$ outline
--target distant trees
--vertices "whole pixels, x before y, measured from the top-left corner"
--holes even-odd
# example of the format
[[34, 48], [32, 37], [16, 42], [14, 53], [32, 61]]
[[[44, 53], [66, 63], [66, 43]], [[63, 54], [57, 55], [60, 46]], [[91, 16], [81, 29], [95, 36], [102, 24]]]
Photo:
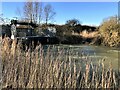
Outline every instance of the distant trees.
[[40, 18], [41, 18], [41, 6], [40, 2], [31, 2], [27, 1], [29, 2], [25, 2], [23, 10], [24, 10], [24, 18], [25, 16], [26, 20], [31, 21], [31, 20], [35, 22], [36, 23], [38, 23]]
[[44, 5], [40, 2], [34, 1], [36, 2], [30, 1], [32, 2], [27, 1], [29, 2], [25, 2], [23, 10], [24, 12], [24, 16], [25, 20], [30, 22], [31, 21], [35, 23], [39, 24], [39, 27], [35, 29], [36, 33], [40, 31], [41, 30], [47, 29], [48, 25], [48, 23], [50, 20], [51, 22], [54, 17], [56, 13], [54, 11], [51, 5], [49, 4], [47, 4], [43, 6]]
[[39, 12], [40, 7], [39, 9], [40, 5], [39, 7], [39, 2], [34, 2], [34, 14], [35, 14], [33, 18], [34, 18], [34, 22], [38, 23], [36, 22], [38, 22], [38, 17], [40, 13]]
[[95, 26], [82, 25], [82, 31], [86, 30], [86, 31], [90, 32], [97, 31], [97, 27]]
[[3, 14], [0, 14], [0, 23], [1, 25], [4, 21]]
[[[83, 31], [86, 30], [87, 32], [92, 32], [97, 30], [97, 27], [94, 26], [88, 26], [88, 25], [81, 25], [80, 22], [78, 19], [71, 19], [66, 21], [66, 23], [64, 25], [61, 25], [59, 26], [59, 25], [57, 26], [57, 31], [58, 33], [57, 33], [58, 35], [62, 35], [63, 34], [63, 35], [75, 35], [76, 34], [79, 35]], [[78, 34], [77, 34], [78, 33]]]
[[57, 33], [56, 32], [57, 36], [59, 36], [63, 37], [65, 35], [71, 35], [71, 34], [70, 30], [69, 30], [67, 25], [56, 25], [56, 29]]
[[47, 26], [49, 20], [53, 19], [56, 13], [54, 11], [51, 5], [49, 4], [47, 4], [44, 8], [44, 12], [45, 22]]
[[56, 13], [54, 11], [51, 5], [49, 4], [47, 4], [43, 7], [41, 2], [31, 2], [33, 1], [29, 2], [30, 1], [26, 2], [25, 2], [23, 10], [24, 10], [24, 18], [25, 16], [26, 20], [31, 21], [31, 20], [35, 22], [40, 24], [42, 20], [46, 20], [44, 21], [47, 26], [48, 22], [48, 21], [52, 20], [54, 17]]
[[66, 23], [66, 25], [68, 25], [72, 27], [76, 26], [76, 25], [80, 24], [79, 20], [75, 19], [70, 19], [72, 20], [67, 20]]
[[70, 19], [72, 20], [67, 20], [65, 24], [63, 25], [58, 25], [56, 26], [57, 34], [58, 35], [62, 36], [66, 35], [70, 35], [68, 36], [72, 35], [73, 31], [74, 32], [80, 33], [79, 32], [81, 29], [81, 25], [79, 21], [80, 20], [74, 19]]
[[24, 9], [24, 17], [29, 20], [32, 20], [33, 18], [33, 13], [34, 15], [33, 10], [33, 2], [25, 2]]
[[16, 18], [21, 19], [22, 17], [22, 13], [21, 8], [17, 7], [16, 10], [16, 12], [15, 12], [18, 17]]
[[110, 46], [120, 46], [120, 31], [119, 33], [120, 29], [120, 24], [118, 22], [118, 17], [116, 16], [112, 17], [107, 18], [109, 19], [104, 20], [102, 24], [100, 25], [99, 30], [100, 34], [103, 39], [103, 44]]
[[75, 32], [79, 33], [81, 30], [81, 25], [79, 20], [75, 19], [70, 19], [72, 20], [68, 20], [67, 19], [66, 24], [68, 27], [68, 28], [71, 32]]

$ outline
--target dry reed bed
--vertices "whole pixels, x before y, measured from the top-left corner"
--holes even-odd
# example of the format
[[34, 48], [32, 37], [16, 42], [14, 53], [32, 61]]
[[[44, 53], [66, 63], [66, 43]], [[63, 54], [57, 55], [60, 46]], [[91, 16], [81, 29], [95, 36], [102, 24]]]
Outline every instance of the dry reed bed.
[[[84, 63], [84, 67], [82, 67], [74, 60], [73, 60], [63, 52], [63, 50], [58, 50], [58, 52], [51, 52], [51, 50], [52, 49], [48, 48], [46, 53], [45, 54], [44, 50], [41, 45], [37, 47], [34, 51], [32, 51], [29, 49], [28, 51], [24, 51], [20, 49], [20, 44], [16, 44], [16, 43], [15, 39], [12, 44], [11, 46], [10, 44], [10, 40], [6, 38], [2, 42], [2, 49], [1, 47], [2, 53], [2, 73], [3, 77], [2, 84], [3, 88], [7, 87], [8, 86], [12, 86], [12, 88], [117, 88], [118, 86], [118, 73], [114, 72], [110, 64], [109, 69], [106, 70], [103, 63], [98, 63], [98, 65], [97, 66], [92, 64], [93, 63]], [[64, 57], [66, 58], [61, 58]]]

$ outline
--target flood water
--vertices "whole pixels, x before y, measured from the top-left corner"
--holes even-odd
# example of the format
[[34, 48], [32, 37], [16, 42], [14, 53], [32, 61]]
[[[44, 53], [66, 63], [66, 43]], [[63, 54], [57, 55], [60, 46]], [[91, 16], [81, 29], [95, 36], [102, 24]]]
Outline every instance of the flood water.
[[[119, 58], [118, 57], [120, 52], [118, 48], [113, 48], [102, 46], [86, 45], [48, 45], [45, 47], [49, 46], [51, 47], [51, 51], [53, 52], [57, 52], [57, 50], [61, 50], [64, 51], [64, 55], [67, 56], [65, 55], [69, 55], [69, 57], [73, 60], [77, 60], [79, 64], [81, 60], [85, 60], [88, 61], [86, 60], [90, 61], [95, 64], [96, 63], [102, 62], [103, 61], [105, 65], [105, 67], [108, 67], [111, 63], [113, 68], [113, 69], [118, 70], [118, 62]], [[65, 56], [60, 56], [63, 57]]]

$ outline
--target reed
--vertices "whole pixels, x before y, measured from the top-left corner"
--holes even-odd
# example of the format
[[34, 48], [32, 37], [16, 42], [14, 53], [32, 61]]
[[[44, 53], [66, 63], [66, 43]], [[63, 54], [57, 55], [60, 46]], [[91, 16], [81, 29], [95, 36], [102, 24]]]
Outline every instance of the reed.
[[[37, 46], [36, 49], [32, 50], [30, 49], [26, 51], [24, 51], [21, 49], [21, 45], [19, 42], [17, 45], [16, 41], [11, 42], [9, 39], [4, 39], [3, 41], [2, 39], [2, 44], [1, 48], [2, 52], [2, 77], [3, 75], [2, 82], [2, 87], [4, 88], [12, 86], [10, 87], [13, 88], [118, 88], [118, 86], [117, 73], [113, 71], [111, 64], [109, 68], [110, 69], [105, 69], [104, 66], [103, 62], [98, 63], [98, 65], [95, 65], [91, 62], [86, 62], [83, 60], [82, 59], [83, 66], [79, 65], [77, 61], [74, 59], [70, 58], [70, 54], [71, 56], [72, 52], [65, 53], [65, 51], [64, 49], [60, 50], [60, 49], [54, 52], [53, 49], [55, 48], [54, 46], [51, 50], [50, 46], [47, 50], [43, 49], [43, 46], [41, 45]], [[89, 60], [88, 56], [87, 59]]]

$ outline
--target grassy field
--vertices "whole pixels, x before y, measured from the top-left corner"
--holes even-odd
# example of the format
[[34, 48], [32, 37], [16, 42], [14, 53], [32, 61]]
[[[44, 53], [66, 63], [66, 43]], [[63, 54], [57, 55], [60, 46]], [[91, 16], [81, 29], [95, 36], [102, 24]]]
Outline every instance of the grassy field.
[[[33, 50], [29, 49], [28, 51], [24, 51], [19, 47], [21, 47], [21, 43], [18, 44], [17, 45], [15, 40], [10, 44], [11, 41], [7, 38], [5, 38], [2, 42], [1, 48], [2, 54], [2, 87], [4, 88], [8, 87], [13, 88], [118, 88], [119, 84], [118, 83], [119, 73], [114, 71], [112, 68], [111, 63], [108, 67], [110, 68], [106, 69], [105, 68], [103, 62], [100, 62], [96, 65], [95, 65], [91, 62], [86, 62], [90, 60], [89, 59], [84, 61], [84, 60], [81, 61], [82, 65], [82, 66], [75, 60], [70, 58], [62, 49], [58, 49], [57, 51], [53, 52], [51, 52], [51, 48], [47, 48], [46, 53], [45, 51], [41, 45], [37, 46], [36, 49]], [[70, 54], [73, 52], [67, 52]]]

